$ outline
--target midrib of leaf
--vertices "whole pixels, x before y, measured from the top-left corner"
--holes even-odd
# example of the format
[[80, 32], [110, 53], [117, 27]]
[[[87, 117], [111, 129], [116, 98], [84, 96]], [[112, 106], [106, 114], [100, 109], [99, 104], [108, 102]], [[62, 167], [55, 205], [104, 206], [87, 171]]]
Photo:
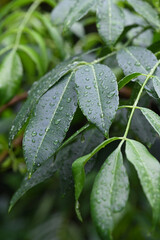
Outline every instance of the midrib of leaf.
[[[103, 117], [103, 111], [102, 107], [100, 94], [98, 85], [97, 80], [96, 73], [93, 65], [91, 65], [91, 66], [93, 73], [95, 81], [95, 83], [97, 87], [96, 87], [99, 101], [100, 105], [101, 113]], [[104, 124], [105, 124], [104, 120], [104, 116], [102, 119]], [[108, 117], [107, 116], [107, 118], [108, 118]]]
[[123, 49], [126, 51], [135, 61], [136, 59], [136, 63], [137, 62], [141, 65], [138, 67], [141, 67], [146, 73], [147, 74], [149, 73], [147, 71], [141, 63], [140, 61], [139, 63], [139, 60], [126, 48]]
[[60, 98], [56, 108], [55, 107], [55, 111], [54, 111], [50, 122], [49, 123], [48, 127], [47, 127], [44, 135], [40, 143], [38, 148], [37, 149], [36, 154], [34, 158], [35, 159], [36, 158], [41, 147], [45, 137], [46, 137], [47, 132], [48, 134], [48, 130], [49, 130], [51, 125], [56, 112], [60, 104], [66, 90], [66, 88], [67, 88], [69, 83], [71, 79], [73, 74], [75, 73], [73, 71], [70, 75], [70, 77], [69, 77], [65, 87]]
[[108, 10], [109, 10], [108, 14], [109, 28], [109, 40], [112, 41], [112, 28], [111, 23], [112, 15], [111, 2], [112, 1], [108, 0], [108, 4], [109, 6]]
[[110, 199], [110, 203], [112, 204], [113, 200], [113, 195], [112, 195], [115, 182], [115, 178], [117, 170], [117, 169], [118, 155], [120, 150], [120, 148], [118, 152], [117, 150], [115, 165], [114, 163], [114, 171], [113, 169], [114, 173], [114, 176], [111, 183], [110, 192], [110, 197], [111, 195]]
[[[153, 186], [152, 180], [150, 176], [147, 171], [142, 159], [140, 154], [139, 153], [136, 149], [134, 145], [133, 145], [131, 141], [129, 141], [130, 143], [133, 147], [135, 153], [137, 153], [137, 154], [141, 160], [141, 164], [142, 164], [146, 172], [146, 176], [147, 175], [149, 180], [150, 180], [152, 187], [153, 190], [154, 188], [154, 184]], [[154, 204], [156, 202], [155, 199], [155, 194], [156, 194], [154, 191], [154, 198], [153, 196]]]

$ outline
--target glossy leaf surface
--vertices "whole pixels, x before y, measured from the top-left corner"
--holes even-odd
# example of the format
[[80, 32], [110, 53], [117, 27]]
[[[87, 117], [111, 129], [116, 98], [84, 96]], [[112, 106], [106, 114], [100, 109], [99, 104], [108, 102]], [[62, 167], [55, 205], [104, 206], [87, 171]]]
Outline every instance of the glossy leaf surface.
[[122, 88], [132, 80], [141, 75], [143, 74], [139, 73], [134, 73], [132, 74], [131, 74], [125, 77], [118, 82], [118, 90], [122, 89]]
[[124, 16], [122, 11], [119, 7], [114, 4], [112, 0], [105, 0], [107, 1], [100, 0], [98, 5], [97, 14], [97, 25], [99, 33], [102, 37], [104, 41], [105, 41], [107, 45], [112, 46], [116, 41], [123, 31], [124, 27]]
[[[132, 47], [125, 48], [119, 51], [117, 55], [117, 58], [119, 66], [121, 67], [125, 75], [127, 76], [133, 73], [141, 73], [146, 75], [150, 73], [151, 69], [156, 65], [157, 61], [157, 59], [154, 54], [150, 51], [144, 48], [140, 47], [136, 47], [132, 46]], [[157, 97], [157, 95], [155, 91], [153, 86], [153, 82], [154, 78], [150, 78], [145, 87], [148, 93], [154, 97]], [[140, 76], [136, 78], [136, 80], [141, 86], [146, 78], [146, 76]], [[158, 67], [154, 74], [154, 75], [159, 76], [160, 76], [160, 68]]]
[[154, 216], [156, 219], [158, 214], [159, 216], [160, 198], [160, 165], [158, 161], [149, 153], [145, 146], [138, 142], [134, 140], [127, 140], [126, 147], [126, 152], [127, 158], [134, 166], [138, 174], [141, 184], [151, 206], [152, 206], [154, 212]]
[[124, 169], [122, 155], [118, 147], [107, 159], [103, 165], [96, 178], [93, 187], [91, 195], [91, 211], [92, 217], [98, 232], [103, 239], [107, 239], [112, 231], [114, 224], [114, 215], [118, 212], [122, 211], [126, 204], [127, 198], [128, 200], [129, 186], [128, 179], [125, 168]]
[[61, 81], [56, 84], [56, 86], [47, 91], [41, 98], [38, 103], [32, 116], [31, 117], [25, 133], [23, 141], [23, 145], [24, 153], [28, 171], [32, 173], [34, 169], [38, 167], [39, 164], [41, 164], [54, 154], [56, 150], [60, 145], [64, 138], [72, 120], [77, 107], [77, 98], [75, 90], [74, 74], [69, 74], [64, 77]]
[[117, 108], [119, 103], [118, 92], [118, 88], [115, 75], [112, 72], [107, 66], [100, 64], [93, 65], [83, 66], [78, 69], [75, 75], [76, 83], [77, 90], [78, 94], [79, 105], [87, 119], [93, 123], [106, 135], [107, 135], [113, 119], [116, 113]]
[[28, 119], [35, 106], [35, 105], [43, 94], [56, 83], [66, 74], [77, 66], [78, 62], [75, 61], [78, 60], [78, 56], [73, 58], [65, 61], [56, 66], [53, 70], [49, 72], [44, 76], [37, 82], [34, 83], [29, 93], [29, 96], [27, 100], [17, 115], [13, 123], [10, 133], [9, 140], [9, 144], [11, 144], [11, 142]]
[[0, 67], [0, 105], [5, 103], [9, 101], [16, 93], [20, 85], [23, 72], [22, 65], [21, 61], [17, 53], [13, 52], [8, 53], [2, 63]]

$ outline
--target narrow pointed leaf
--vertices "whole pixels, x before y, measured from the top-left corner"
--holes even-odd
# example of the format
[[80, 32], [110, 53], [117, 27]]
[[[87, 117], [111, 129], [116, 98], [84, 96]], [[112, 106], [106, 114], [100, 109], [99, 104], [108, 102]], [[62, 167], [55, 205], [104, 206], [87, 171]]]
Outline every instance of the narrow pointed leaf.
[[83, 66], [78, 69], [75, 75], [77, 89], [78, 95], [79, 105], [87, 119], [93, 123], [106, 135], [107, 135], [113, 119], [114, 119], [119, 102], [118, 93], [118, 88], [115, 75], [112, 72], [107, 66], [100, 64], [93, 65]]
[[148, 121], [159, 135], [160, 135], [160, 116], [151, 110], [146, 108], [142, 108], [140, 109], [143, 114]]
[[112, 231], [114, 226], [114, 215], [118, 212], [122, 211], [125, 207], [128, 196], [129, 190], [129, 186], [127, 174], [124, 166], [123, 165], [123, 160], [122, 155], [118, 147], [107, 159], [103, 165], [96, 178], [93, 187], [91, 195], [91, 211], [92, 217], [98, 232], [103, 239], [107, 239]]
[[144, 18], [151, 24], [156, 27], [160, 27], [160, 20], [158, 16], [158, 14], [155, 9], [153, 9], [151, 5], [145, 1], [139, 0], [127, 0], [129, 4], [133, 7], [136, 12], [138, 13]]
[[10, 132], [9, 139], [9, 143], [11, 146], [11, 143], [14, 138], [18, 133], [20, 129], [21, 129], [28, 119], [40, 97], [50, 88], [58, 82], [61, 78], [62, 77], [77, 66], [78, 62], [75, 61], [78, 60], [78, 57], [74, 57], [74, 58], [66, 60], [58, 65], [44, 76], [37, 82], [34, 83], [29, 93], [29, 96], [27, 100], [17, 115], [14, 121]]
[[22, 76], [23, 72], [22, 64], [18, 54], [17, 53], [12, 51], [13, 52], [8, 53], [2, 63], [0, 67], [0, 105], [1, 105], [9, 101], [15, 95], [17, 91], [20, 86]]
[[134, 73], [132, 74], [131, 74], [125, 77], [118, 82], [118, 90], [122, 89], [122, 88], [132, 80], [141, 75], [143, 74], [139, 73]]
[[154, 77], [153, 81], [153, 85], [156, 92], [159, 98], [160, 98], [160, 77]]
[[28, 170], [31, 174], [35, 168], [36, 169], [39, 164], [41, 164], [54, 154], [57, 149], [60, 145], [64, 138], [72, 120], [77, 107], [77, 98], [75, 90], [74, 76], [72, 72], [71, 74], [67, 75], [59, 82], [55, 86], [49, 90], [42, 96], [37, 105], [34, 112], [33, 116], [31, 117], [24, 136], [23, 142], [23, 146], [25, 158]]
[[114, 4], [112, 0], [105, 0], [107, 1], [100, 0], [97, 11], [97, 25], [99, 33], [102, 37], [103, 38], [107, 45], [112, 46], [116, 41], [119, 37], [123, 31], [124, 27], [124, 15], [122, 11], [119, 7]]
[[10, 202], [9, 211], [11, 211], [11, 210], [17, 201], [28, 191], [32, 188], [40, 183], [45, 181], [47, 179], [53, 176], [56, 170], [57, 170], [54, 163], [53, 162], [53, 158], [49, 159], [45, 162], [44, 165], [40, 166], [37, 170], [37, 171], [33, 173], [32, 177], [29, 180], [28, 177], [28, 173], [22, 182], [20, 187], [14, 194]]
[[84, 187], [85, 179], [85, 168], [84, 168], [87, 163], [97, 152], [101, 150], [102, 147], [104, 147], [110, 143], [114, 141], [120, 139], [118, 138], [114, 137], [110, 139], [108, 139], [95, 148], [91, 153], [81, 157], [74, 161], [74, 162], [72, 165], [72, 171], [74, 179], [75, 187], [75, 209], [78, 217], [81, 222], [82, 220], [81, 215], [79, 209], [79, 201], [78, 201]]
[[145, 147], [145, 146], [138, 142], [133, 140], [127, 140], [126, 147], [126, 152], [127, 158], [134, 166], [138, 174], [141, 184], [150, 204], [153, 209], [154, 213], [154, 218], [157, 219], [160, 212], [159, 213], [160, 207], [160, 165], [158, 161], [151, 155]]
[[[154, 54], [150, 51], [144, 48], [140, 47], [136, 47], [132, 46], [132, 47], [125, 48], [119, 51], [117, 55], [117, 58], [119, 66], [121, 67], [125, 75], [127, 76], [133, 73], [141, 73], [146, 75], [149, 74], [152, 69], [157, 63], [158, 61]], [[153, 78], [150, 78], [145, 87], [145, 88], [149, 94], [156, 98], [157, 98], [157, 95], [154, 89], [153, 85], [153, 81], [155, 78], [156, 77], [151, 77]], [[140, 76], [136, 78], [136, 80], [141, 86], [146, 78], [146, 76]], [[154, 73], [155, 76], [160, 76], [160, 69], [158, 66], [156, 70]]]

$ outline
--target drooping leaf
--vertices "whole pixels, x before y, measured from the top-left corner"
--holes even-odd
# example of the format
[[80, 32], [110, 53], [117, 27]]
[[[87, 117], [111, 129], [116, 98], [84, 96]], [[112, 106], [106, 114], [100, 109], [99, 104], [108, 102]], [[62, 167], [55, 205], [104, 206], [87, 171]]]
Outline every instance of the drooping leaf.
[[32, 48], [25, 45], [19, 45], [19, 50], [21, 50], [26, 53], [35, 64], [36, 66], [40, 76], [42, 76], [43, 73], [44, 75], [44, 71], [43, 62], [41, 62], [41, 59], [36, 51], [32, 49]]
[[158, 77], [154, 77], [153, 81], [153, 85], [156, 92], [159, 98], [160, 98], [160, 78]]
[[74, 69], [78, 64], [79, 63], [75, 61], [78, 60], [78, 56], [73, 58], [65, 61], [56, 66], [54, 69], [49, 72], [44, 76], [37, 82], [34, 83], [29, 94], [29, 96], [27, 100], [17, 115], [14, 121], [10, 132], [9, 139], [10, 146], [12, 141], [19, 131], [21, 129], [28, 119], [36, 104], [42, 95], [50, 88], [58, 82], [61, 78], [62, 77], [70, 71]]
[[34, 169], [36, 169], [39, 164], [41, 164], [54, 154], [57, 149], [60, 145], [64, 138], [72, 120], [77, 107], [77, 98], [75, 90], [74, 74], [72, 73], [67, 75], [59, 82], [53, 87], [44, 94], [40, 99], [31, 117], [24, 136], [23, 141], [23, 146], [25, 159], [27, 166], [28, 172], [32, 173]]
[[106, 44], [110, 46], [114, 45], [114, 44], [123, 31], [124, 27], [124, 16], [122, 11], [118, 6], [114, 4], [112, 0], [105, 0], [107, 1], [100, 0], [99, 3], [97, 11], [97, 25], [99, 33], [102, 37], [106, 43]]
[[125, 77], [118, 82], [118, 90], [122, 89], [122, 88], [132, 80], [137, 77], [143, 74], [140, 73], [133, 73]]
[[127, 158], [134, 166], [138, 174], [141, 184], [150, 204], [153, 209], [154, 213], [154, 218], [157, 219], [159, 215], [160, 211], [160, 165], [158, 161], [151, 155], [145, 147], [145, 146], [138, 142], [134, 140], [127, 140], [126, 147], [126, 152]]
[[[78, 158], [89, 153], [99, 144], [104, 140], [103, 134], [96, 128], [91, 127], [93, 128], [87, 129], [76, 137], [71, 143], [67, 145], [59, 151], [56, 157], [56, 162], [60, 172], [60, 177], [61, 187], [64, 194], [65, 194], [74, 188], [72, 173], [72, 163]], [[86, 174], [91, 171], [95, 163], [97, 155], [94, 155], [89, 161], [86, 165], [85, 170]]]
[[149, 122], [158, 134], [160, 135], [160, 116], [151, 110], [146, 108], [142, 108], [140, 109], [143, 114], [145, 117]]
[[85, 181], [85, 166], [90, 159], [102, 148], [99, 146], [103, 145], [105, 146], [114, 141], [120, 139], [115, 137], [114, 137], [109, 139], [108, 139], [98, 146], [90, 153], [86, 155], [81, 157], [74, 161], [74, 163], [72, 165], [72, 171], [74, 179], [75, 191], [75, 207], [77, 215], [80, 221], [82, 221], [82, 218], [79, 209], [79, 198], [83, 189]]
[[43, 165], [38, 168], [36, 172], [35, 171], [30, 179], [28, 179], [28, 173], [22, 182], [20, 187], [14, 194], [10, 202], [9, 211], [11, 211], [11, 210], [17, 201], [29, 190], [40, 183], [45, 181], [47, 179], [53, 176], [56, 171], [57, 170], [55, 165], [53, 162], [53, 158], [49, 159], [43, 164]]
[[97, 230], [102, 238], [103, 239], [107, 239], [110, 235], [114, 226], [114, 215], [118, 212], [122, 211], [125, 207], [128, 196], [129, 190], [129, 186], [127, 174], [124, 166], [123, 165], [123, 160], [122, 155], [118, 147], [107, 159], [96, 177], [93, 187], [91, 195], [91, 214]]
[[155, 9], [153, 9], [151, 5], [145, 1], [141, 0], [127, 0], [129, 4], [133, 7], [136, 12], [138, 13], [144, 18], [151, 24], [156, 27], [160, 27], [160, 20], [158, 16], [158, 14]]
[[[125, 75], [127, 76], [133, 73], [141, 73], [146, 75], [149, 74], [152, 69], [157, 63], [158, 62], [157, 59], [154, 54], [150, 51], [144, 48], [140, 47], [136, 47], [132, 46], [132, 47], [125, 48], [119, 51], [117, 55], [117, 58], [119, 66], [121, 67]], [[153, 84], [154, 77], [153, 76], [151, 80], [151, 77], [145, 86], [145, 88], [149, 94], [156, 98], [158, 96], [157, 95], [154, 89]], [[141, 86], [146, 78], [146, 76], [140, 76], [136, 78], [136, 80]], [[160, 69], [158, 66], [154, 74], [156, 77], [160, 76]]]
[[66, 29], [72, 26], [75, 22], [79, 20], [89, 12], [92, 7], [96, 4], [97, 0], [72, 0], [72, 6], [65, 20], [64, 24], [64, 28]]
[[0, 105], [1, 105], [7, 102], [15, 95], [17, 91], [20, 86], [22, 76], [23, 72], [22, 64], [18, 54], [16, 52], [12, 51], [13, 52], [8, 53], [2, 63], [0, 67]]
[[78, 69], [75, 75], [76, 84], [77, 88], [79, 103], [80, 107], [85, 115], [88, 119], [90, 121], [96, 125], [105, 135], [107, 135], [113, 119], [116, 113], [118, 106], [119, 101], [118, 96], [118, 88], [115, 75], [112, 72], [107, 66], [100, 64], [95, 64], [93, 65], [83, 66]]

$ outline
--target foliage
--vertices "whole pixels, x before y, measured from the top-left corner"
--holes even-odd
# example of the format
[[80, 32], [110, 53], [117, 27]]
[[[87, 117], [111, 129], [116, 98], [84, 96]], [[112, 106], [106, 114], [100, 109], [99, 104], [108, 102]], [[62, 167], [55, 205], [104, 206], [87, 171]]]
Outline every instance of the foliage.
[[[0, 38], [0, 54], [1, 58], [0, 77], [0, 104], [3, 108], [14, 96], [31, 87], [28, 93], [28, 99], [23, 105], [13, 121], [9, 136], [10, 151], [7, 146], [6, 148], [14, 160], [9, 162], [9, 166], [14, 166], [13, 162], [17, 162], [18, 167], [23, 164], [22, 172], [26, 174], [21, 186], [13, 196], [10, 203], [9, 212], [13, 208], [14, 204], [31, 188], [51, 177], [57, 172], [65, 192], [73, 188], [73, 180], [75, 191], [75, 210], [80, 221], [86, 220], [80, 210], [81, 195], [85, 186], [86, 181], [93, 173], [90, 203], [92, 220], [101, 239], [111, 239], [116, 236], [114, 231], [121, 219], [126, 215], [129, 193], [135, 190], [128, 182], [132, 177], [132, 164], [136, 171], [144, 193], [153, 211], [153, 223], [149, 226], [155, 228], [160, 219], [160, 164], [147, 147], [151, 147], [160, 133], [159, 101], [160, 95], [160, 62], [159, 58], [160, 28], [160, 6], [159, 1], [131, 0], [120, 1], [116, 0], [63, 0], [57, 3], [49, 0], [24, 1], [14, 0], [2, 7], [0, 11], [1, 24], [0, 29], [3, 33]], [[15, 138], [22, 138], [23, 132], [23, 152], [26, 166], [23, 162], [21, 148], [16, 146]], [[44, 6], [54, 10], [50, 13], [41, 11]], [[103, 149], [112, 149], [109, 154], [101, 156]], [[123, 93], [127, 94], [127, 98], [123, 99]], [[4, 163], [3, 171], [8, 168]], [[15, 117], [12, 112], [11, 118]]]

